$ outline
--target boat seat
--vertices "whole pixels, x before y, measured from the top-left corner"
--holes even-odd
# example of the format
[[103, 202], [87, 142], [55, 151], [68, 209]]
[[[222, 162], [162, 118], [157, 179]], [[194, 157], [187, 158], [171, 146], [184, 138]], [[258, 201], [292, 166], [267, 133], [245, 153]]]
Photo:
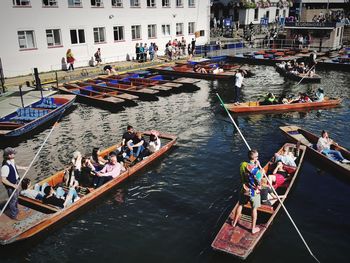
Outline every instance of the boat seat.
[[40, 200], [35, 199], [27, 197], [20, 195], [19, 200], [20, 203], [30, 204], [30, 205], [38, 208], [39, 207], [43, 209], [48, 210], [52, 212], [57, 212], [61, 210], [61, 209], [55, 206], [50, 204], [46, 204], [44, 203]]
[[295, 139], [299, 141], [303, 144], [308, 146], [312, 146], [312, 143], [308, 140], [307, 140], [305, 136], [299, 133], [296, 133], [292, 132], [294, 133], [289, 132], [289, 134], [291, 134]]
[[17, 109], [16, 114], [17, 112], [17, 116], [11, 118], [11, 120], [26, 121], [32, 121], [36, 119], [44, 116], [49, 113], [49, 110], [42, 110], [31, 108], [27, 107], [29, 108], [23, 108]]
[[54, 103], [54, 98], [50, 98], [44, 97], [46, 98], [43, 98], [39, 104], [35, 105], [35, 107], [42, 108], [50, 109], [54, 109], [58, 107], [59, 106]]
[[[270, 214], [273, 214], [274, 213], [274, 209], [273, 206], [265, 205], [261, 204], [261, 206], [257, 209], [258, 211]], [[252, 208], [250, 202], [249, 202], [245, 205], [243, 206], [246, 208], [252, 209], [250, 208]]]

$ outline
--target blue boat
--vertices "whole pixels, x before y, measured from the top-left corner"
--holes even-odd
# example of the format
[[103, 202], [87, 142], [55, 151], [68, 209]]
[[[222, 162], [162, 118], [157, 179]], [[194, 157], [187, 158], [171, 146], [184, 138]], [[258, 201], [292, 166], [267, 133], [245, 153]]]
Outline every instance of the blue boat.
[[13, 138], [22, 136], [31, 131], [47, 124], [50, 120], [54, 120], [54, 118], [59, 116], [67, 109], [72, 106], [76, 96], [74, 95], [55, 95], [53, 96], [44, 98], [26, 107], [17, 109], [18, 110], [0, 119], [0, 137], [4, 138], [9, 137]]

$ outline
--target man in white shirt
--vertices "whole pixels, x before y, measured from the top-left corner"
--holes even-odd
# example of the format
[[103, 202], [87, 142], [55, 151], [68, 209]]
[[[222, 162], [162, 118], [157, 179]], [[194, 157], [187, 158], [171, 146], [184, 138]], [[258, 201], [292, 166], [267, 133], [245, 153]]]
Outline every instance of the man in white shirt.
[[240, 91], [243, 84], [244, 75], [244, 71], [240, 69], [239, 69], [237, 73], [235, 75], [235, 96], [234, 101], [237, 105], [239, 103], [240, 95]]
[[341, 162], [346, 164], [350, 163], [350, 161], [346, 159], [342, 156], [341, 152], [337, 151], [338, 150], [333, 150], [330, 148], [333, 143], [333, 140], [329, 138], [328, 134], [327, 132], [323, 130], [319, 139], [317, 143], [317, 150], [322, 153], [324, 154], [330, 159], [337, 162]]

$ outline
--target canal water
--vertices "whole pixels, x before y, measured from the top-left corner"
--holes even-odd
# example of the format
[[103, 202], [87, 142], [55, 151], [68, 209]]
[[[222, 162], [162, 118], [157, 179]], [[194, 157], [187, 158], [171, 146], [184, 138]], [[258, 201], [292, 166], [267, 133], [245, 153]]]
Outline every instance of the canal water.
[[[247, 150], [244, 143], [219, 104], [216, 93], [220, 94], [226, 102], [233, 99], [233, 82], [202, 81], [198, 83], [200, 90], [192, 93], [183, 93], [161, 98], [154, 102], [142, 102], [137, 106], [118, 113], [113, 113], [81, 104], [71, 113], [65, 116], [59, 126], [53, 132], [28, 175], [34, 182], [42, 179], [68, 164], [75, 149], [87, 154], [95, 146], [105, 148], [120, 141], [123, 132], [129, 123], [139, 130], [155, 129], [178, 135], [177, 146], [160, 161], [123, 183], [97, 202], [52, 231], [45, 232], [44, 237], [12, 247], [2, 248], [0, 252], [0, 262], [175, 262], [239, 262], [235, 257], [213, 251], [210, 245], [236, 202], [240, 186], [239, 163], [246, 159]], [[350, 75], [342, 72], [319, 72], [323, 78], [321, 85], [298, 85], [286, 82], [271, 66], [251, 66], [255, 76], [244, 81], [243, 95], [245, 100], [254, 100], [271, 91], [277, 94], [296, 94], [300, 91], [315, 91], [319, 86], [323, 87], [327, 96], [343, 98], [342, 107], [317, 111], [239, 116], [235, 119], [251, 147], [259, 150], [261, 164], [265, 163], [287, 140], [279, 130], [280, 125], [295, 124], [318, 134], [323, 129], [328, 129], [331, 137], [350, 149], [349, 133], [350, 109]], [[285, 204], [311, 249], [321, 262], [348, 262], [348, 252], [350, 248], [350, 221], [349, 182], [336, 177], [331, 172], [319, 170], [311, 160], [306, 159], [294, 187]], [[285, 213], [281, 209], [272, 226], [246, 262], [315, 262], [308, 253]], [[17, 164], [28, 165], [48, 133], [48, 129], [17, 145]], [[5, 197], [4, 189], [1, 187], [1, 198]]]

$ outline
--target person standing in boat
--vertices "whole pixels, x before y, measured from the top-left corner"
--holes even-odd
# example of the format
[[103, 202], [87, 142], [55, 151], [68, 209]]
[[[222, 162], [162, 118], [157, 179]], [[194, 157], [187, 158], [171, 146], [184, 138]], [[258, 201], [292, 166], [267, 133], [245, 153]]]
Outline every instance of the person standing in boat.
[[18, 204], [18, 197], [20, 191], [16, 190], [19, 186], [18, 184], [20, 180], [19, 174], [17, 169], [22, 169], [26, 170], [28, 167], [17, 166], [15, 163], [15, 158], [16, 150], [10, 147], [4, 148], [3, 156], [3, 160], [1, 170], [1, 176], [2, 182], [6, 189], [9, 197], [10, 197], [15, 190], [15, 193], [12, 197], [8, 205], [9, 213], [10, 218], [14, 219], [18, 219], [17, 217], [19, 213]]
[[257, 215], [257, 209], [261, 206], [260, 187], [261, 174], [260, 171], [260, 163], [258, 160], [258, 150], [250, 150], [248, 153], [249, 162], [243, 162], [240, 167], [240, 171], [242, 187], [239, 196], [239, 205], [235, 213], [234, 218], [232, 222], [232, 226], [235, 227], [240, 219], [242, 212], [243, 206], [249, 202], [251, 203], [252, 209], [252, 227], [251, 231], [253, 235], [254, 234], [260, 231], [260, 228], [256, 227]]
[[317, 56], [316, 51], [314, 51], [310, 54], [309, 58], [309, 62], [308, 66], [309, 70], [309, 76], [312, 77], [315, 73], [315, 68], [317, 63], [316, 60]]
[[239, 69], [237, 73], [235, 75], [235, 91], [234, 89], [235, 94], [234, 103], [239, 104], [241, 89], [243, 85], [244, 73], [245, 72], [241, 69]]
[[336, 145], [338, 144], [334, 143], [332, 139], [330, 139], [328, 134], [324, 129], [321, 134], [321, 136], [318, 140], [317, 145], [317, 150], [328, 157], [330, 159], [336, 162], [340, 162], [345, 164], [349, 164], [350, 162], [349, 160], [345, 159], [342, 155], [340, 151], [334, 150], [331, 149], [331, 145]]

